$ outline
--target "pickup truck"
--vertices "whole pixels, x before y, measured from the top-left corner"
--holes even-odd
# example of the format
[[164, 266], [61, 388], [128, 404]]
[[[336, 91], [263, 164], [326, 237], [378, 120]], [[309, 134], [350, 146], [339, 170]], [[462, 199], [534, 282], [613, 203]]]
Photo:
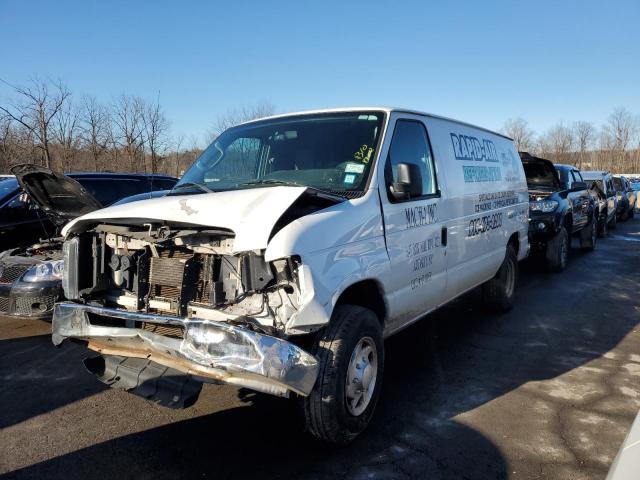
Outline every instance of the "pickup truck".
[[573, 235], [579, 238], [581, 249], [594, 250], [598, 234], [598, 219], [596, 203], [580, 173], [575, 167], [563, 165], [556, 166], [549, 160], [534, 156], [526, 152], [520, 152], [527, 180], [530, 200], [529, 239], [532, 250], [544, 255], [546, 266], [550, 271], [561, 272], [566, 268]]

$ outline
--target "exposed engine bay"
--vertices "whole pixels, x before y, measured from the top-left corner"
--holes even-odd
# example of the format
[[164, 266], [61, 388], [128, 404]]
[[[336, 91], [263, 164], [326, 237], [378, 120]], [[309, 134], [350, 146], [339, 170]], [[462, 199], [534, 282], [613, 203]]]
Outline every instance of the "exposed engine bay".
[[[287, 321], [298, 308], [299, 289], [297, 275], [297, 261], [295, 257], [266, 263], [261, 251], [251, 251], [233, 254], [234, 233], [229, 230], [162, 223], [126, 224], [100, 224], [68, 240], [64, 245], [65, 275], [63, 286], [67, 298], [102, 307], [112, 307], [151, 314], [222, 321], [244, 326], [270, 335], [281, 336]], [[173, 332], [177, 337], [181, 332]]]

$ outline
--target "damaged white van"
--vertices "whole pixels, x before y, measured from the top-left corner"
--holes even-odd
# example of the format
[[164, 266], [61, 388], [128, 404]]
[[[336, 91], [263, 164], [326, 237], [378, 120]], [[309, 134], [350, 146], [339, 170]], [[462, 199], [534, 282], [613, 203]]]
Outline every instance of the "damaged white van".
[[204, 151], [168, 196], [104, 209], [79, 217], [65, 227], [63, 288], [68, 302], [57, 304], [53, 321], [53, 342], [57, 345], [70, 338], [101, 354], [84, 362], [104, 382], [176, 408], [195, 402], [203, 382], [222, 382], [299, 400], [309, 433], [331, 443], [346, 444], [367, 427], [381, 390], [384, 362], [384, 339], [479, 284], [488, 307], [504, 311], [512, 306], [519, 262], [528, 254], [528, 193], [523, 169], [513, 142], [500, 134], [449, 119], [402, 109], [369, 108], [319, 111], [277, 116], [240, 125], [224, 132]]

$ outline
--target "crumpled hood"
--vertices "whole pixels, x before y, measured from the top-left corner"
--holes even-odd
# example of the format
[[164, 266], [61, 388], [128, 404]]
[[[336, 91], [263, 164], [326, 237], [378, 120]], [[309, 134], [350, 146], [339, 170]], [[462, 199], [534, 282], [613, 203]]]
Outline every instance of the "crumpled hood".
[[83, 232], [85, 226], [95, 224], [96, 220], [113, 221], [120, 219], [133, 219], [140, 220], [140, 224], [150, 221], [178, 222], [209, 227], [214, 227], [230, 229], [235, 233], [234, 251], [238, 252], [266, 248], [274, 226], [283, 214], [308, 188], [302, 187], [275, 186], [220, 192], [170, 196], [104, 208], [75, 219], [65, 226], [62, 232], [65, 236], [69, 233]]

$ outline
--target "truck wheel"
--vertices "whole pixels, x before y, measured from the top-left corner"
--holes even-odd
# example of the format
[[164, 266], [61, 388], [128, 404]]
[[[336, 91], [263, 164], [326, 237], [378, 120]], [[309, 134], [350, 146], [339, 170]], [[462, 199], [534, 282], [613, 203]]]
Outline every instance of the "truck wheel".
[[598, 224], [598, 229], [599, 237], [603, 238], [606, 237], [607, 233], [607, 224], [606, 220], [604, 221], [599, 221]]
[[484, 304], [491, 310], [497, 312], [505, 312], [509, 310], [513, 307], [513, 300], [518, 274], [518, 262], [514, 247], [508, 244], [503, 262], [495, 276], [490, 280], [483, 284], [482, 289], [482, 295]]
[[615, 229], [617, 226], [617, 214], [614, 214], [612, 219], [607, 225], [608, 228], [611, 229]]
[[633, 219], [635, 214], [634, 209], [634, 207], [629, 208], [628, 217], [630, 219]]
[[598, 235], [597, 216], [594, 215], [588, 227], [584, 228], [580, 233], [580, 245], [583, 250], [590, 251], [594, 251]]
[[384, 347], [380, 322], [377, 316], [370, 310], [359, 306], [349, 305], [340, 305], [335, 309], [329, 326], [320, 333], [311, 351], [319, 361], [319, 373], [315, 386], [310, 395], [302, 399], [305, 426], [307, 431], [315, 437], [328, 443], [344, 445], [355, 439], [367, 426], [373, 414], [381, 389], [384, 361]]
[[564, 226], [562, 226], [556, 235], [548, 242], [546, 252], [546, 265], [549, 271], [556, 272], [560, 272], [564, 271], [567, 265], [570, 245], [569, 240], [569, 236]]

